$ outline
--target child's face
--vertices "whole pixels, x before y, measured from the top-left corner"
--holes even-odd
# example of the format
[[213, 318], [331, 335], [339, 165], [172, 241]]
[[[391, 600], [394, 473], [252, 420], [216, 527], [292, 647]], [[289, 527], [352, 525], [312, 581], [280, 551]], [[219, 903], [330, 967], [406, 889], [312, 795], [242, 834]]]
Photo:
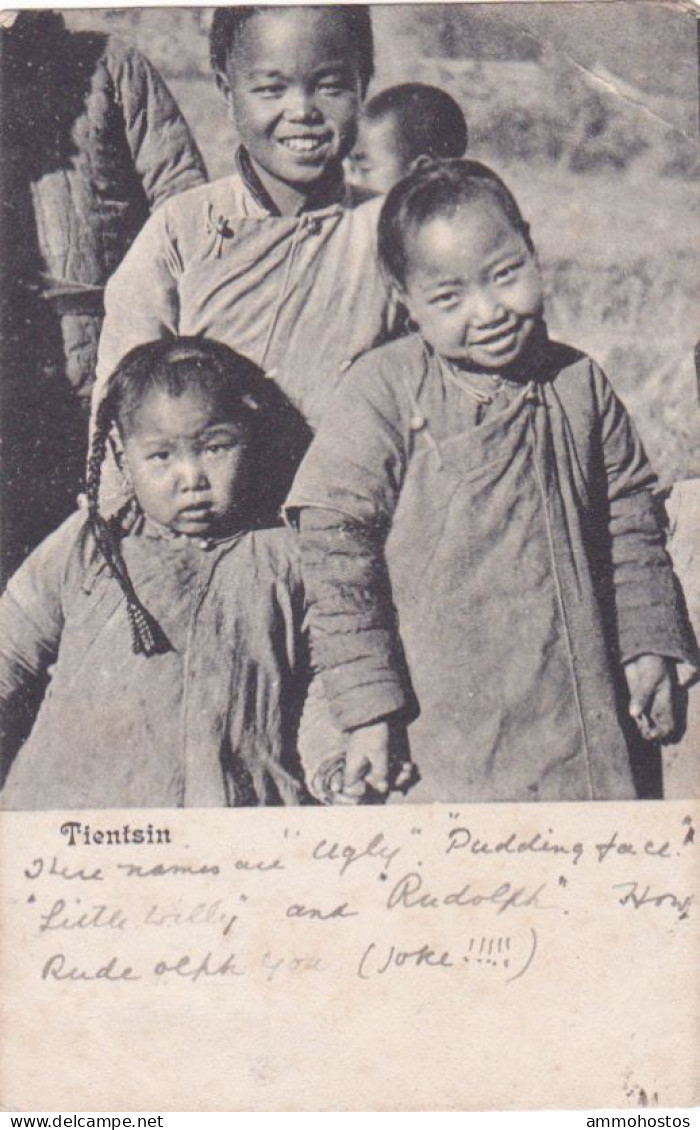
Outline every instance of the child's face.
[[408, 164], [403, 158], [396, 119], [390, 114], [375, 120], [361, 119], [358, 134], [358, 140], [350, 158], [350, 178], [353, 183], [380, 195], [386, 194], [394, 184], [408, 173]]
[[194, 387], [179, 396], [172, 396], [158, 388], [148, 393], [135, 412], [123, 441], [123, 469], [128, 476], [139, 504], [146, 515], [177, 533], [192, 537], [224, 535], [234, 530], [246, 494], [246, 434], [243, 426], [228, 419], [213, 397]]
[[407, 279], [399, 294], [425, 339], [440, 354], [463, 364], [488, 371], [497, 371], [507, 368], [523, 353], [542, 315], [543, 297], [541, 278], [537, 262], [520, 232], [515, 230], [497, 200], [483, 199], [458, 209], [453, 215], [438, 215], [406, 233]]
[[362, 87], [355, 54], [342, 14], [336, 8], [293, 8], [255, 14], [244, 23], [231, 51], [225, 76], [220, 74], [216, 80], [231, 105], [240, 137], [251, 155], [272, 178], [307, 192], [331, 173], [336, 173], [355, 140]]

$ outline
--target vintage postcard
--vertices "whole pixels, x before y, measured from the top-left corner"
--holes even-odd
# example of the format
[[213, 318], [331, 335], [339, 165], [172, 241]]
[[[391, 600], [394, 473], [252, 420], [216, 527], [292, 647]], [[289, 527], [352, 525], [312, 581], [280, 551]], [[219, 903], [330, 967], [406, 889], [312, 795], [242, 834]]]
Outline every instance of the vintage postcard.
[[0, 1017], [1, 1111], [457, 1111], [618, 1108], [652, 1119], [654, 1110], [699, 1103], [700, 982], [697, 975], [700, 752], [700, 411], [697, 10], [659, 0], [28, 9], [0, 12], [0, 502]]

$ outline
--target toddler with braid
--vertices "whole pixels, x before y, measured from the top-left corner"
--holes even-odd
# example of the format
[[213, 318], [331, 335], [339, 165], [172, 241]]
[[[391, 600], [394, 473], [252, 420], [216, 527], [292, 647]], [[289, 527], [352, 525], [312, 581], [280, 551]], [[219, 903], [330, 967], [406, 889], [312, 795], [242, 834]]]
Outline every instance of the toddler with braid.
[[[0, 807], [16, 809], [75, 807], [188, 806], [296, 804], [309, 800], [297, 754], [298, 718], [306, 687], [303, 602], [294, 535], [278, 526], [276, 516], [287, 486], [285, 468], [295, 464], [305, 436], [283, 395], [251, 363], [221, 343], [183, 338], [145, 344], [128, 354], [113, 374], [96, 420], [89, 463], [86, 506], [71, 517], [35, 551], [13, 577], [0, 603], [0, 736], [2, 740]], [[132, 499], [117, 516], [105, 521], [99, 509], [100, 479], [106, 452], [112, 448]]]

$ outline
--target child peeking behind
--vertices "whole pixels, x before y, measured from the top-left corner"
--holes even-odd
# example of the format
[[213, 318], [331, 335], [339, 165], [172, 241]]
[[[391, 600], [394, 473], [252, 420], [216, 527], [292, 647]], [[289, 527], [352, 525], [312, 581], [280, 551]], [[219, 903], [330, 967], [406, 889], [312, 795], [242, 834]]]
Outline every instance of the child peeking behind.
[[379, 226], [379, 254], [387, 278], [419, 332], [369, 353], [348, 373], [302, 465], [289, 501], [290, 514], [300, 525], [314, 659], [347, 745], [344, 767], [330, 782], [336, 799], [352, 803], [408, 784], [409, 801], [547, 801], [633, 798], [636, 794], [628, 743], [631, 717], [645, 741], [664, 740], [674, 732], [675, 661], [694, 660], [695, 648], [683, 614], [651, 494], [656, 481], [630, 419], [599, 367], [588, 356], [547, 338], [540, 273], [530, 232], [509, 189], [490, 169], [471, 161], [426, 162], [394, 187], [385, 200]]
[[408, 83], [384, 89], [366, 103], [360, 122], [358, 140], [349, 160], [351, 181], [358, 187], [383, 195], [399, 180], [406, 175], [417, 158], [424, 156], [436, 159], [462, 157], [467, 150], [468, 130], [461, 108], [449, 94], [439, 88], [419, 83]]
[[[77, 512], [33, 553], [13, 577], [0, 603], [0, 734], [3, 739], [0, 805], [5, 808], [184, 806], [295, 804], [307, 799], [296, 755], [296, 729], [305, 683], [301, 589], [294, 534], [265, 526], [265, 513], [275, 514], [285, 490], [283, 467], [295, 442], [294, 418], [275, 389], [251, 363], [216, 343], [186, 339], [145, 344], [130, 352], [113, 374], [99, 409], [89, 462], [87, 509]], [[99, 512], [98, 495], [105, 450], [113, 444], [133, 502], [107, 523]]]

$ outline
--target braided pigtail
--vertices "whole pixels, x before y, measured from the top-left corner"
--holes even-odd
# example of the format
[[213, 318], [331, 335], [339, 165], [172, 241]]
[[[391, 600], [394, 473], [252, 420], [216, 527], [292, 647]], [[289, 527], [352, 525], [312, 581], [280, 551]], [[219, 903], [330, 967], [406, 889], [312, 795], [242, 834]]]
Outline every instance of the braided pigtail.
[[112, 575], [118, 582], [126, 599], [134, 653], [149, 656], [169, 649], [169, 644], [158, 624], [140, 602], [134, 589], [121, 553], [119, 519], [106, 522], [99, 512], [99, 497], [101, 474], [115, 414], [112, 399], [109, 395], [102, 400], [97, 409], [95, 427], [90, 447], [86, 487], [89, 521], [99, 551]]
[[[253, 489], [240, 512], [230, 515], [231, 521], [248, 523], [248, 528], [266, 523], [273, 524], [308, 438], [301, 418], [282, 394], [253, 363], [221, 343], [195, 337], [166, 337], [134, 347], [120, 362], [110, 376], [105, 395], [98, 405], [89, 453], [86, 487], [89, 523], [100, 555], [125, 596], [131, 629], [133, 652], [149, 656], [172, 649], [162, 629], [141, 603], [135, 591], [122, 554], [123, 527], [119, 516], [105, 521], [100, 512], [100, 481], [113, 427], [126, 441], [133, 433], [144, 401], [154, 390], [175, 399], [192, 390], [199, 390], [227, 419], [240, 426], [242, 441], [252, 449], [246, 457]], [[280, 475], [270, 473], [270, 463]]]

